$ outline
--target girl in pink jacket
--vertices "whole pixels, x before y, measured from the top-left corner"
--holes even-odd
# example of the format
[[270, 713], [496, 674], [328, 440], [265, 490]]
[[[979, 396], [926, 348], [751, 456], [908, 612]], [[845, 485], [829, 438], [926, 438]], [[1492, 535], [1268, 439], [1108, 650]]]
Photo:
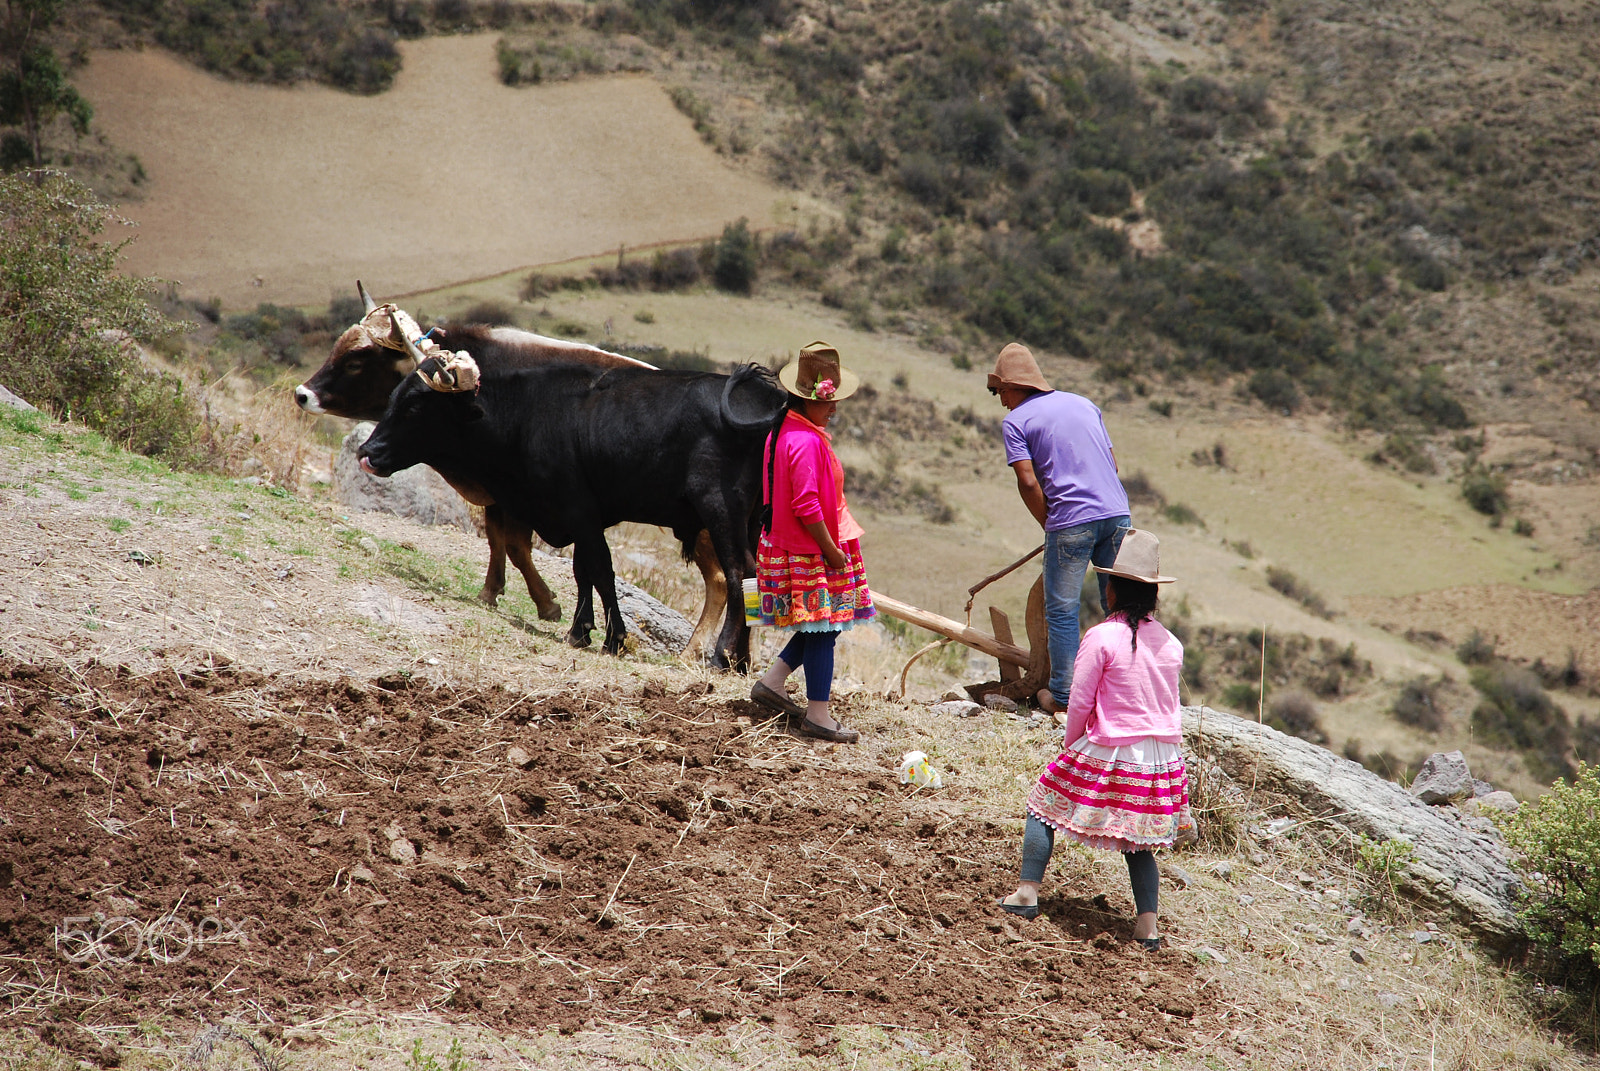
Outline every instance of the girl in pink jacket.
[[[842, 725], [830, 713], [834, 645], [839, 633], [875, 615], [860, 550], [861, 527], [850, 514], [843, 495], [843, 468], [832, 449], [826, 428], [840, 401], [857, 388], [859, 379], [841, 364], [835, 348], [816, 341], [801, 350], [798, 359], [779, 372], [779, 379], [791, 396], [784, 420], [765, 445], [763, 475], [765, 500], [771, 511], [757, 547], [757, 574], [761, 625], [793, 629], [795, 634], [767, 672], [752, 686], [751, 700], [796, 719], [802, 734], [837, 742], [856, 743], [860, 734]], [[784, 687], [789, 674], [804, 665], [807, 701], [805, 708], [789, 698]]]
[[1179, 701], [1183, 645], [1152, 616], [1158, 604], [1158, 585], [1174, 580], [1159, 573], [1159, 542], [1152, 533], [1129, 529], [1111, 568], [1093, 567], [1107, 576], [1106, 620], [1086, 633], [1075, 662], [1063, 753], [1051, 763], [1029, 794], [1020, 880], [1016, 892], [999, 902], [1005, 911], [1030, 919], [1038, 915], [1038, 894], [1057, 830], [1090, 847], [1124, 852], [1136, 905], [1134, 937], [1150, 950], [1161, 947], [1157, 927], [1159, 872], [1151, 849], [1170, 846], [1195, 828], [1188, 801]]

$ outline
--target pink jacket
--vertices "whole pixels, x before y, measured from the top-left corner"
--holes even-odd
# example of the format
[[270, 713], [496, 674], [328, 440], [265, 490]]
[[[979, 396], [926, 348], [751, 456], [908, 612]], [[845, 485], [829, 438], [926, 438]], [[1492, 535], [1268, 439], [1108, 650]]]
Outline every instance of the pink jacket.
[[837, 545], [862, 536], [862, 530], [850, 514], [842, 493], [843, 470], [830, 445], [828, 433], [792, 410], [779, 428], [771, 489], [767, 485], [767, 460], [771, 437], [762, 452], [763, 494], [773, 507], [772, 527], [768, 538], [772, 545], [790, 553], [819, 554], [821, 549], [803, 525], [822, 521]]
[[1126, 622], [1115, 616], [1090, 629], [1083, 637], [1075, 663], [1064, 743], [1069, 747], [1087, 732], [1090, 742], [1113, 747], [1149, 738], [1176, 743], [1182, 743], [1181, 717], [1179, 713], [1179, 683], [1183, 659], [1183, 645], [1159, 621], [1145, 620], [1139, 627], [1137, 651], [1131, 650], [1131, 634]]

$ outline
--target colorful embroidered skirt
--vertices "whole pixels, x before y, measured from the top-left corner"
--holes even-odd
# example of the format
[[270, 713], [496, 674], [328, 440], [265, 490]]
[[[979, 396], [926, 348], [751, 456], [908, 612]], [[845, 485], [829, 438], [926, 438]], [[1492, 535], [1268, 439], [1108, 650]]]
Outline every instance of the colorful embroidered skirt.
[[805, 631], [840, 631], [871, 618], [876, 612], [871, 600], [858, 540], [848, 540], [840, 547], [847, 559], [847, 566], [840, 570], [829, 570], [821, 554], [794, 554], [773, 546], [764, 532], [758, 545], [757, 568], [760, 616], [754, 624]]
[[1030, 792], [1027, 803], [1028, 812], [1058, 831], [1094, 848], [1127, 852], [1174, 845], [1175, 841], [1193, 836], [1195, 828], [1188, 797], [1185, 765], [1180, 745], [1148, 738], [1134, 744], [1111, 747], [1091, 743], [1086, 734], [1053, 761]]

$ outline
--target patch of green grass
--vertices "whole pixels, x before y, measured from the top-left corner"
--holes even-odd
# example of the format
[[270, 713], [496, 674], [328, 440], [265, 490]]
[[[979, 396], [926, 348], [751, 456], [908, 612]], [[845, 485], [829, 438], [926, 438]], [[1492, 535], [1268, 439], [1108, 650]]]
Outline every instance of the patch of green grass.
[[380, 567], [386, 572], [404, 581], [414, 589], [454, 600], [475, 600], [482, 584], [482, 574], [478, 564], [459, 558], [435, 558], [407, 545], [378, 539]]
[[50, 420], [42, 412], [22, 410], [4, 407], [0, 414], [5, 426], [14, 432], [24, 435], [38, 435]]
[[113, 517], [106, 520], [107, 525], [112, 532], [119, 533], [127, 531], [131, 526], [131, 522], [125, 518], [117, 517]]

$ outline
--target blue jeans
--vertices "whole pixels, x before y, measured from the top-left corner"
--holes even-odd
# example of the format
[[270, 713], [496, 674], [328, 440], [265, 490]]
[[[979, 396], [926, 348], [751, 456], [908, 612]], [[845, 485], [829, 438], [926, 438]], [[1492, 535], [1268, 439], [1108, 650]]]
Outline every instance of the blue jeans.
[[[1079, 610], [1082, 587], [1090, 563], [1103, 567], [1112, 566], [1124, 535], [1131, 525], [1130, 516], [1124, 515], [1099, 520], [1047, 533], [1044, 560], [1044, 597], [1051, 663], [1050, 692], [1057, 703], [1064, 708], [1069, 701], [1074, 665], [1080, 642]], [[1107, 578], [1102, 573], [1098, 577], [1101, 602], [1104, 606]]]

